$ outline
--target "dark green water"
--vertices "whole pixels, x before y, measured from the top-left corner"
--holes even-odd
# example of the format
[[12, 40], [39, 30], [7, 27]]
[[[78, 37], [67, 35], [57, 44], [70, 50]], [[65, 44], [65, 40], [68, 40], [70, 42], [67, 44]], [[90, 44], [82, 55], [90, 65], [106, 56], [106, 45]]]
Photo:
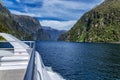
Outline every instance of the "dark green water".
[[120, 45], [118, 44], [111, 44], [93, 43], [79, 43], [61, 42], [51, 42], [37, 41], [36, 43], [36, 47], [37, 51], [39, 51], [42, 57], [43, 61], [46, 66], [52, 67], [54, 71], [55, 71], [61, 75], [67, 80], [120, 80]]

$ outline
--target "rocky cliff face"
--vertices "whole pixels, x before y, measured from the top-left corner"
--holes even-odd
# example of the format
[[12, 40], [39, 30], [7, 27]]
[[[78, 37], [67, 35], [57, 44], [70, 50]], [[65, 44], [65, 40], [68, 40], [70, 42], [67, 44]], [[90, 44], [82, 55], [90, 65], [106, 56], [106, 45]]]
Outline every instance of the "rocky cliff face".
[[[48, 34], [41, 30], [41, 26], [39, 22], [36, 18], [33, 18], [29, 16], [18, 15], [12, 14], [10, 12], [6, 7], [1, 4], [0, 5], [0, 32], [4, 32], [9, 33], [19, 38], [19, 39], [26, 40], [34, 40], [38, 39], [40, 40], [46, 38], [46, 36], [50, 36]], [[43, 35], [42, 37], [40, 36]]]
[[49, 34], [44, 30], [43, 29], [39, 29], [37, 35], [37, 40], [39, 40], [46, 41], [47, 39], [47, 41], [50, 40], [51, 40], [51, 38]]
[[[19, 15], [20, 16], [12, 14], [12, 17], [14, 20], [15, 21], [21, 26], [22, 30], [25, 34], [26, 38], [29, 33], [30, 36], [31, 34], [34, 40], [37, 39], [37, 33], [40, 28], [41, 30], [41, 26], [39, 22], [36, 18], [33, 18], [29, 16]], [[43, 32], [43, 34], [44, 34], [44, 33]]]
[[42, 29], [47, 32], [50, 36], [50, 40], [53, 41], [57, 41], [60, 35], [66, 32], [65, 30], [57, 30], [47, 26], [42, 26]]
[[0, 13], [5, 15], [7, 17], [11, 17], [11, 14], [9, 10], [4, 6], [0, 3]]
[[10, 12], [6, 7], [1, 4], [0, 5], [0, 32], [4, 32], [12, 34], [17, 37], [23, 38], [20, 36], [24, 34], [22, 32], [17, 29], [20, 28], [19, 24], [13, 20]]
[[120, 0], [105, 0], [103, 3], [90, 11], [84, 14], [78, 21], [71, 30], [66, 33], [65, 36], [67, 37], [63, 38], [62, 36], [60, 37], [67, 41], [71, 41], [84, 42], [115, 42], [120, 41]]
[[28, 17], [30, 16], [18, 15], [20, 16], [16, 15], [12, 15], [13, 19], [18, 23], [19, 23], [20, 26], [24, 27], [25, 30], [29, 33], [36, 33], [40, 28], [41, 30], [41, 26], [39, 22], [36, 18]]

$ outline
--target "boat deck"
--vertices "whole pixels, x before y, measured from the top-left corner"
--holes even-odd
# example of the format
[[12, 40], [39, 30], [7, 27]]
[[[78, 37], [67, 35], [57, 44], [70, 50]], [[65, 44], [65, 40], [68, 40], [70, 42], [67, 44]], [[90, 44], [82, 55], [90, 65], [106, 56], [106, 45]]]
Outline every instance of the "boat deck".
[[25, 44], [16, 38], [9, 34], [4, 33], [0, 33], [0, 36], [3, 36], [14, 48], [12, 49], [8, 49], [0, 48], [0, 80], [24, 80], [25, 73], [27, 68], [30, 56], [30, 55], [27, 50], [29, 47], [29, 46]]
[[14, 70], [0, 70], [0, 80], [24, 80], [24, 77], [21, 76], [24, 76], [26, 70], [24, 69], [16, 69]]
[[0, 50], [0, 57], [7, 56], [13, 56], [13, 51], [4, 50]]
[[35, 44], [33, 44], [33, 48], [31, 42], [29, 47], [28, 45], [27, 45], [13, 36], [9, 34], [4, 33], [0, 33], [0, 36], [3, 36], [13, 47], [13, 49], [8, 49], [0, 48], [0, 80], [54, 80], [58, 79], [56, 80], [62, 80], [55, 77], [57, 76], [56, 73], [52, 72], [53, 71], [46, 70], [46, 68], [43, 63], [40, 55], [36, 50], [35, 52]]

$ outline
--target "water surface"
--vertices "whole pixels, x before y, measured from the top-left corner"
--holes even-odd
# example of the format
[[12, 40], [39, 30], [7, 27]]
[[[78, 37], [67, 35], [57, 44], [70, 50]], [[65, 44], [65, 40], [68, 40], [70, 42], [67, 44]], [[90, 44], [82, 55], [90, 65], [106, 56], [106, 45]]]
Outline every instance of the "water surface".
[[36, 43], [36, 47], [37, 51], [41, 54], [43, 61], [46, 66], [52, 67], [54, 71], [55, 71], [61, 75], [67, 80], [116, 80], [120, 79], [120, 45], [118, 44], [112, 44], [94, 43], [81, 43], [63, 42], [53, 42], [37, 41]]

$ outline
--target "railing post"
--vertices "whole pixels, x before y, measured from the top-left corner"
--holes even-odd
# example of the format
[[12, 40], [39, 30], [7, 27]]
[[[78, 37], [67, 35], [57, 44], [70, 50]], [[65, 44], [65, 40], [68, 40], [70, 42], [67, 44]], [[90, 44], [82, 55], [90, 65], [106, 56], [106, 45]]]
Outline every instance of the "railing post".
[[35, 59], [35, 43], [34, 41], [32, 53], [30, 54], [30, 58], [26, 72], [24, 79], [25, 80], [35, 80], [33, 79], [34, 77], [34, 69], [35, 61], [34, 63]]

